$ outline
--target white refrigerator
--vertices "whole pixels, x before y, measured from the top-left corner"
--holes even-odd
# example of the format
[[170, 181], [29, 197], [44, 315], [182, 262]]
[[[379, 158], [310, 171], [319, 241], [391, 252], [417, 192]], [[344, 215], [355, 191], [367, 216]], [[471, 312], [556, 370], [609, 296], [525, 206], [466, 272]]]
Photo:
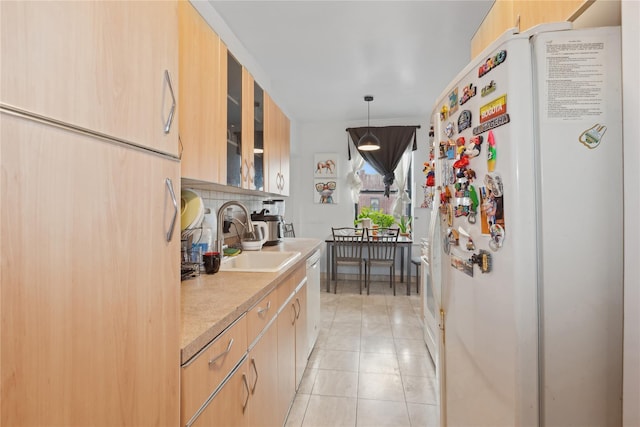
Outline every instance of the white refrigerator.
[[503, 35], [452, 81], [435, 104], [431, 119], [436, 134], [431, 145], [437, 190], [430, 226], [430, 245], [426, 256], [431, 292], [436, 327], [425, 330], [425, 339], [436, 341], [432, 355], [437, 367], [441, 424], [451, 426], [621, 426], [622, 372], [623, 243], [621, 67], [620, 32], [618, 27], [573, 30], [568, 22], [541, 26], [519, 35], [514, 28]]

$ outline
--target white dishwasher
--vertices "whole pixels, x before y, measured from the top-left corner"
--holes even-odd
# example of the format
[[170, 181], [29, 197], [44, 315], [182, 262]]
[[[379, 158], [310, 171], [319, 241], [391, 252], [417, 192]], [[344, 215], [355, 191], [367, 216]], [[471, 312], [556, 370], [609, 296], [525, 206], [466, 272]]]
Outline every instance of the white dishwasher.
[[307, 314], [308, 336], [308, 346], [307, 357], [309, 357], [318, 337], [320, 326], [320, 266], [321, 250], [317, 249], [307, 260], [306, 265], [307, 287]]

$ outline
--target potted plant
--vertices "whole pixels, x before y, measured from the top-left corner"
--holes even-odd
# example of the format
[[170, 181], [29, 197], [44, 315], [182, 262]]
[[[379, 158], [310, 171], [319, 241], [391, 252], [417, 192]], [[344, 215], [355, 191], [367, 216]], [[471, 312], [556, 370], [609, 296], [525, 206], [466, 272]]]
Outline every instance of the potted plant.
[[369, 207], [363, 207], [358, 217], [355, 221], [355, 224], [361, 223], [362, 219], [367, 218], [371, 219], [371, 222], [376, 225], [380, 228], [389, 228], [394, 224], [395, 220], [393, 216], [389, 214], [386, 214], [380, 211], [373, 210]]
[[412, 217], [410, 216], [402, 215], [399, 221], [395, 221], [395, 224], [397, 224], [400, 231], [400, 235], [405, 236], [409, 236], [410, 234], [409, 230], [412, 219]]

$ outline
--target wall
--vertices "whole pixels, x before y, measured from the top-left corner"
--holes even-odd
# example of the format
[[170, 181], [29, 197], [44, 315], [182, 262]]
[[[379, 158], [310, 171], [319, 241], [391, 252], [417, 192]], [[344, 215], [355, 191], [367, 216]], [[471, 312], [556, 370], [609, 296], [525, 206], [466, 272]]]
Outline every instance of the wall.
[[625, 225], [625, 252], [624, 275], [625, 279], [624, 300], [624, 343], [623, 358], [624, 362], [623, 395], [623, 425], [627, 427], [640, 426], [640, 263], [640, 223], [637, 216], [640, 211], [640, 142], [640, 103], [640, 87], [637, 82], [640, 71], [640, 28], [640, 3], [636, 1], [622, 1], [623, 86], [624, 138]]
[[[297, 236], [323, 239], [331, 233], [331, 226], [353, 226], [355, 209], [346, 184], [346, 176], [350, 169], [347, 153], [348, 134], [345, 130], [349, 127], [367, 126], [366, 120], [360, 123], [346, 122], [331, 122], [298, 124], [292, 134], [291, 173], [291, 194], [287, 208], [287, 215], [291, 214]], [[338, 170], [337, 189], [333, 196], [338, 202], [333, 205], [323, 205], [314, 203], [314, 157], [315, 153], [338, 153]], [[372, 120], [372, 126], [403, 125], [420, 125], [417, 134], [418, 150], [414, 152], [413, 205], [422, 201], [422, 190], [420, 186], [426, 180], [422, 170], [422, 164], [428, 157], [428, 133], [429, 125], [428, 118], [424, 118], [406, 118], [382, 120]], [[416, 209], [414, 213], [414, 240], [418, 241], [422, 237], [426, 237], [428, 216], [428, 209]], [[325, 264], [323, 260], [322, 265], [324, 271]], [[414, 255], [418, 252], [414, 249]]]

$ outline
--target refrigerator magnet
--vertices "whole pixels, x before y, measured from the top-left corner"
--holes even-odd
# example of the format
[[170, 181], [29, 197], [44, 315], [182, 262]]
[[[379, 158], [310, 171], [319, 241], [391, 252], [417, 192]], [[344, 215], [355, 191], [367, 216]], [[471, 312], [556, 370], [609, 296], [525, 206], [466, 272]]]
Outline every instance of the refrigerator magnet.
[[443, 121], [448, 119], [449, 115], [449, 110], [448, 106], [445, 105], [441, 108], [440, 113], [440, 120]]
[[483, 137], [482, 135], [478, 135], [471, 138], [465, 150], [465, 154], [471, 158], [477, 157], [480, 154], [481, 150], [481, 145], [483, 141]]
[[503, 245], [504, 240], [505, 236], [505, 231], [503, 227], [498, 224], [492, 224], [490, 228], [490, 234], [491, 238], [489, 242], [489, 246], [494, 252], [499, 250]]
[[491, 80], [490, 83], [483, 87], [481, 91], [481, 97], [483, 97], [487, 96], [492, 93], [496, 90], [496, 84], [494, 80]]
[[470, 260], [464, 259], [459, 256], [452, 254], [451, 257], [451, 265], [456, 269], [468, 275], [468, 276], [473, 277], [473, 264]]
[[484, 250], [480, 250], [478, 254], [473, 254], [470, 260], [473, 264], [477, 264], [479, 266], [482, 273], [487, 273], [491, 272], [492, 268], [492, 255], [488, 252]]
[[470, 84], [464, 87], [463, 90], [463, 94], [460, 100], [460, 105], [463, 105], [468, 101], [474, 96], [475, 96], [477, 92], [477, 88], [471, 83]]
[[453, 122], [448, 122], [444, 129], [445, 135], [449, 138], [450, 138], [454, 135], [455, 131], [455, 128]]
[[487, 162], [487, 168], [489, 172], [493, 172], [495, 170], [495, 166], [497, 158], [497, 152], [495, 138], [493, 132], [489, 131], [488, 137]]
[[472, 119], [472, 115], [471, 111], [467, 110], [462, 110], [458, 119], [458, 131], [459, 133], [466, 129], [471, 127]]

